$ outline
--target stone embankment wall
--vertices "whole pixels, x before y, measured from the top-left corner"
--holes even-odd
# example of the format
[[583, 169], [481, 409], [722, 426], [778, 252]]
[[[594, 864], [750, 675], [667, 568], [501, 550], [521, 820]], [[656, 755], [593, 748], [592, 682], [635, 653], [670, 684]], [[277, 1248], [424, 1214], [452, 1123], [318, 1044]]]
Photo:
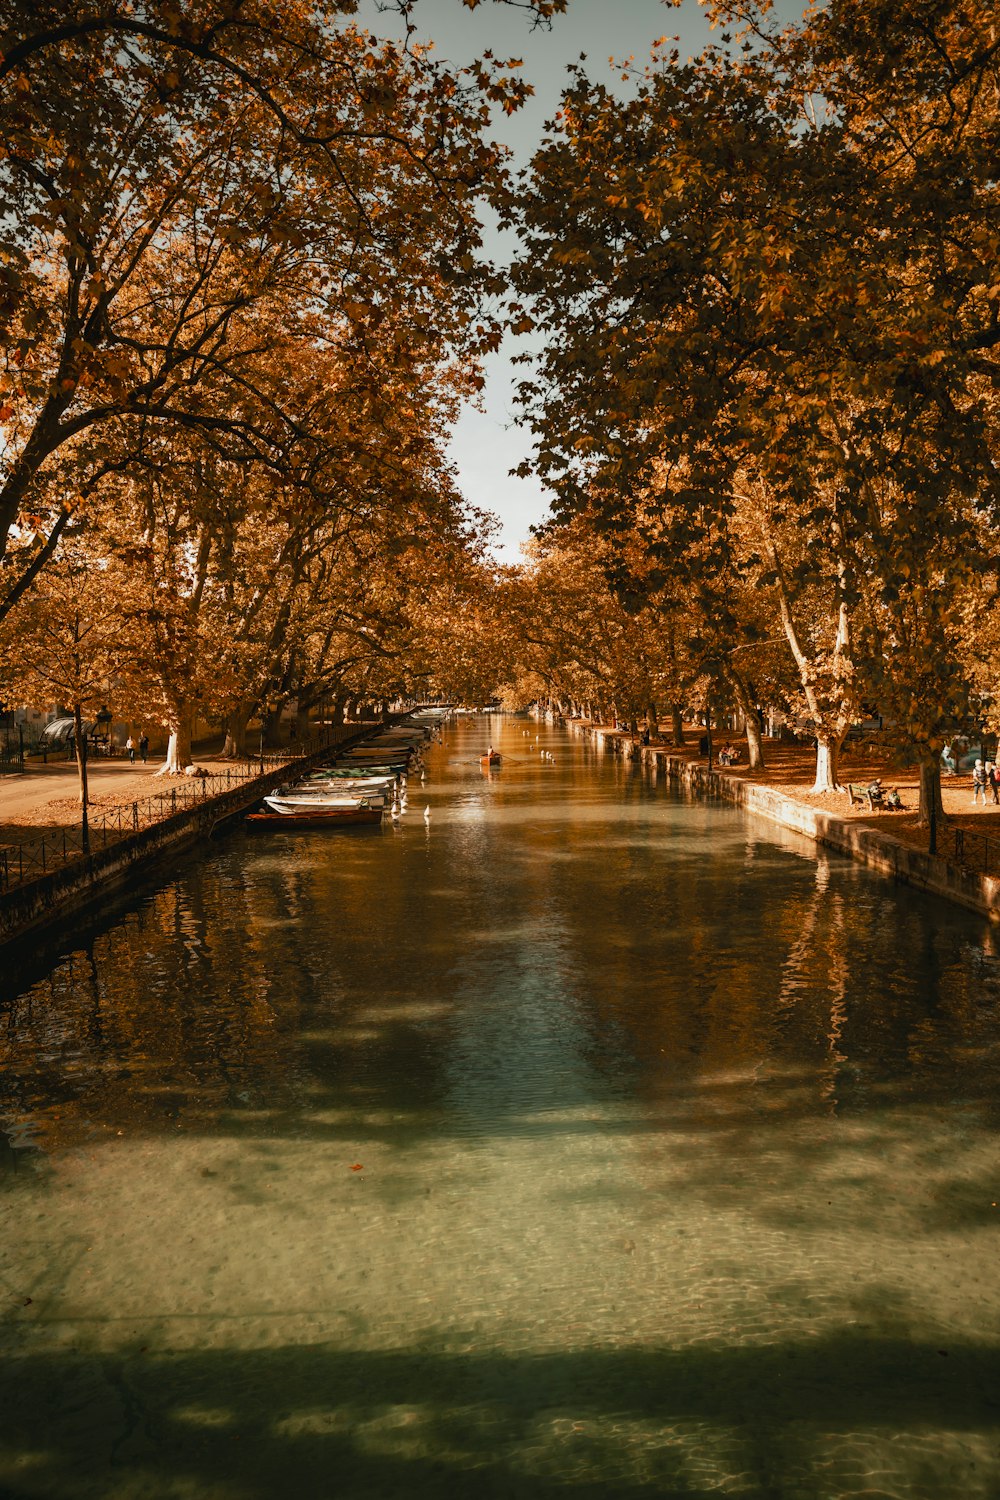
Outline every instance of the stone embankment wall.
[[122, 838], [86, 857], [71, 860], [49, 873], [0, 893], [0, 948], [42, 936], [52, 926], [78, 917], [149, 875], [168, 858], [209, 837], [219, 828], [242, 816], [272, 790], [311, 767], [332, 760], [338, 752], [371, 735], [377, 726], [369, 724], [339, 743], [274, 767], [261, 775]]
[[1000, 879], [965, 869], [948, 860], [915, 849], [891, 835], [795, 800], [781, 791], [686, 759], [682, 754], [654, 746], [633, 746], [619, 735], [580, 721], [569, 721], [567, 728], [587, 735], [611, 753], [631, 753], [695, 797], [727, 801], [851, 857], [893, 879], [954, 902], [996, 921], [1000, 921]]

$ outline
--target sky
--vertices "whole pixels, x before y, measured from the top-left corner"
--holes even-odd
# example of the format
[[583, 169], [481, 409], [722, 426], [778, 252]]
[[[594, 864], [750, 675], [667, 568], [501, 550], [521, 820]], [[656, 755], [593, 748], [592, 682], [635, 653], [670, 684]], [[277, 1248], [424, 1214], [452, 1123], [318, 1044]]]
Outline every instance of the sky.
[[[544, 122], [552, 118], [567, 77], [565, 69], [585, 52], [588, 72], [619, 92], [629, 88], [608, 60], [633, 57], [639, 66], [648, 59], [653, 42], [662, 36], [679, 37], [677, 46], [682, 58], [699, 53], [712, 37], [704, 11], [695, 0], [687, 0], [677, 9], [658, 0], [569, 0], [568, 14], [554, 18], [550, 29], [534, 28], [526, 12], [486, 1], [472, 12], [458, 0], [418, 0], [414, 15], [419, 40], [432, 39], [440, 57], [463, 65], [490, 48], [498, 58], [522, 57], [522, 74], [536, 89], [533, 98], [512, 117], [499, 116], [495, 135], [512, 148], [514, 169], [527, 164], [542, 138]], [[545, 519], [548, 501], [538, 481], [514, 478], [508, 472], [531, 453], [530, 434], [515, 425], [514, 388], [528, 373], [511, 359], [538, 339], [538, 334], [519, 339], [508, 337], [499, 353], [488, 361], [481, 410], [466, 406], [454, 430], [451, 449], [461, 489], [470, 502], [497, 515], [501, 528], [494, 550], [503, 561], [516, 562], [531, 526]], [[398, 35], [398, 21], [377, 11], [377, 0], [364, 0], [357, 20], [379, 35]], [[497, 260], [509, 256], [511, 244], [487, 230], [487, 252]]]

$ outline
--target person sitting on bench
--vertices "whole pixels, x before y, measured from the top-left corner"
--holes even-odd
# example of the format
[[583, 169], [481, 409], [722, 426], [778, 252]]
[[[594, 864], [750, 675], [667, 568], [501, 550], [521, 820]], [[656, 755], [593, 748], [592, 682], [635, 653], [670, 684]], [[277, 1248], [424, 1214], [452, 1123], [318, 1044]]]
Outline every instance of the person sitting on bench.
[[850, 805], [861, 805], [867, 802], [869, 809], [873, 811], [883, 807], [884, 792], [880, 780], [876, 779], [868, 785], [853, 783], [847, 783], [846, 788]]

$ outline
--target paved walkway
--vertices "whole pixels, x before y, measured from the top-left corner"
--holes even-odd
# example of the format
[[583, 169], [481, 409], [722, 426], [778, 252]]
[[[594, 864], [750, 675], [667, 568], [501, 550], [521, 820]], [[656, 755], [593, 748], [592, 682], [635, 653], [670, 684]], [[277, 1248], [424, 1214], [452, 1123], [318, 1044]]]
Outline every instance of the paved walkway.
[[[78, 827], [80, 820], [79, 779], [77, 764], [63, 756], [57, 759], [50, 757], [47, 764], [34, 757], [28, 759], [24, 773], [0, 777], [0, 843], [35, 837], [42, 830]], [[158, 756], [145, 763], [130, 763], [126, 755], [109, 759], [95, 758], [88, 762], [89, 797], [92, 808], [98, 809], [154, 795], [180, 783], [180, 779], [156, 775], [164, 761]], [[219, 754], [206, 755], [199, 751], [196, 762], [211, 770], [223, 770], [234, 763], [225, 761]]]

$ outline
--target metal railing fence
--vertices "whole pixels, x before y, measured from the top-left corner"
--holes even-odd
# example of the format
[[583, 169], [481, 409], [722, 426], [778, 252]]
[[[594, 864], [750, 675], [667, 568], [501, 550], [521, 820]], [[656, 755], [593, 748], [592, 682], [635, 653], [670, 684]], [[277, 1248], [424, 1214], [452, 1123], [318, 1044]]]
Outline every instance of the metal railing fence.
[[1000, 873], [1000, 839], [977, 831], [963, 828], [954, 828], [953, 833], [954, 848], [953, 853], [954, 861], [969, 870], [988, 875]]
[[14, 742], [8, 734], [0, 742], [0, 775], [23, 772], [25, 755], [23, 738], [19, 736]]
[[[374, 730], [379, 724], [354, 724], [327, 729], [303, 742], [278, 750], [269, 750], [214, 769], [203, 777], [188, 777], [158, 793], [105, 807], [97, 804], [88, 817], [90, 854], [179, 813], [215, 799], [282, 766], [293, 772], [296, 762], [337, 746], [367, 730]], [[81, 827], [52, 829], [38, 838], [0, 846], [0, 892], [53, 871], [58, 867], [85, 854]]]

